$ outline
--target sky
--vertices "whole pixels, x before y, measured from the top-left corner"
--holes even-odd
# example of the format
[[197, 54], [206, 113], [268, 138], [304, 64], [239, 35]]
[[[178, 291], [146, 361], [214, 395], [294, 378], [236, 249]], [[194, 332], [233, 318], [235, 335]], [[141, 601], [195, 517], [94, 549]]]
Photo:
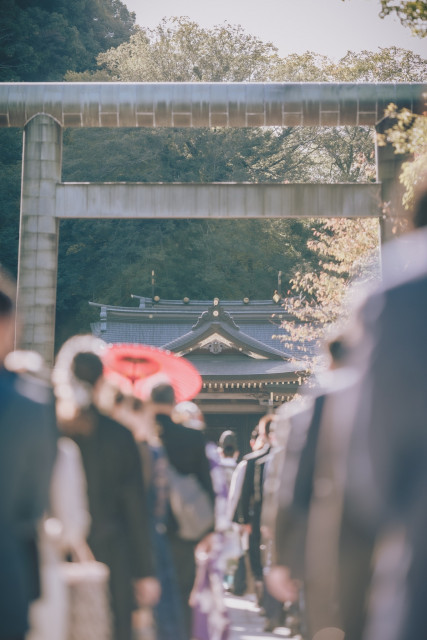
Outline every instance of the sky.
[[336, 60], [345, 55], [348, 50], [357, 51], [366, 50], [375, 51], [380, 47], [396, 46], [407, 49], [427, 58], [427, 38], [422, 39], [412, 36], [409, 28], [403, 27], [397, 18], [390, 16], [384, 19], [379, 19], [380, 0], [296, 0], [122, 0], [129, 10], [135, 12], [137, 24], [147, 27], [155, 27], [163, 17], [186, 16], [204, 27], [211, 27], [226, 21], [232, 24], [240, 24], [246, 32], [256, 36], [266, 42], [272, 42], [279, 50], [280, 55], [284, 56], [294, 53], [302, 53], [309, 50]]

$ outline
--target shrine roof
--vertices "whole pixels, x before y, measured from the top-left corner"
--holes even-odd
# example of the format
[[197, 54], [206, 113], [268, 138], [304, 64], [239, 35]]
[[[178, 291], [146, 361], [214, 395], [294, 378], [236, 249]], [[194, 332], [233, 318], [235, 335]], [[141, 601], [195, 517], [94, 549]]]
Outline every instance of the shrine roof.
[[[277, 360], [301, 359], [301, 345], [286, 339], [286, 331], [280, 326], [282, 319], [292, 317], [282, 305], [287, 302], [281, 299], [278, 304], [271, 300], [212, 300], [158, 300], [145, 297], [132, 296], [139, 300], [139, 306], [130, 307], [106, 305], [98, 303], [89, 303], [100, 309], [100, 321], [91, 324], [93, 333], [109, 343], [121, 343], [125, 342], [147, 344], [168, 349], [188, 357], [190, 352], [195, 349], [202, 340], [206, 342], [210, 334], [215, 340], [215, 334], [219, 334], [223, 342], [232, 342], [236, 350], [255, 353], [255, 357]], [[220, 313], [220, 318], [213, 315], [215, 304]], [[312, 349], [308, 344], [307, 356]]]
[[275, 360], [257, 360], [244, 355], [223, 355], [217, 358], [207, 355], [196, 355], [186, 354], [186, 359], [193, 363], [204, 379], [240, 379], [255, 380], [266, 378], [279, 380], [289, 378], [289, 374], [304, 372], [307, 368], [307, 363], [299, 361]]

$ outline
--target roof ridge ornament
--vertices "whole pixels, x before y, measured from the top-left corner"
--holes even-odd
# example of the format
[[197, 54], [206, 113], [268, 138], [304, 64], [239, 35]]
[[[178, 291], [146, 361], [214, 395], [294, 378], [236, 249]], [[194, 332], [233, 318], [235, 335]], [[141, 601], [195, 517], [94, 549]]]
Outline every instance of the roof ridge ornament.
[[212, 305], [205, 311], [200, 315], [196, 323], [192, 327], [192, 331], [197, 329], [204, 324], [215, 322], [222, 322], [228, 324], [233, 328], [240, 331], [240, 328], [235, 322], [233, 318], [230, 313], [224, 310], [220, 303], [219, 298], [214, 298]]

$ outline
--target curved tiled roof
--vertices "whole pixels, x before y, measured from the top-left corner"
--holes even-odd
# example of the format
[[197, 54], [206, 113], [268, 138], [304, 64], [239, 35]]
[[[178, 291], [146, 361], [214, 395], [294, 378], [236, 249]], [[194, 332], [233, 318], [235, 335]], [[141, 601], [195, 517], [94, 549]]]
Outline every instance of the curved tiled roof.
[[[92, 332], [109, 343], [124, 342], [146, 344], [178, 351], [202, 334], [202, 327], [199, 334], [194, 328], [198, 320], [213, 304], [213, 300], [160, 300], [156, 302], [147, 297], [132, 296], [139, 299], [139, 307], [129, 307], [105, 305], [94, 303], [89, 303], [101, 310], [101, 320], [91, 324]], [[276, 304], [271, 300], [244, 300], [220, 300], [219, 307], [229, 314], [237, 327], [226, 324], [226, 329], [229, 337], [240, 344], [245, 343], [249, 349], [265, 352], [265, 357], [291, 359], [301, 359], [312, 354], [312, 346], [305, 345], [306, 353], [302, 355], [302, 344], [290, 341], [284, 329], [279, 326], [282, 318], [291, 317], [280, 304]], [[283, 340], [276, 337], [283, 336]]]
[[306, 364], [302, 362], [291, 362], [284, 360], [258, 360], [243, 356], [223, 355], [220, 357], [214, 357], [207, 355], [191, 355], [186, 355], [186, 359], [190, 361], [198, 370], [204, 379], [227, 378], [232, 378], [258, 380], [256, 379], [267, 377], [279, 380], [285, 377], [289, 377], [289, 373], [299, 373], [306, 370]]

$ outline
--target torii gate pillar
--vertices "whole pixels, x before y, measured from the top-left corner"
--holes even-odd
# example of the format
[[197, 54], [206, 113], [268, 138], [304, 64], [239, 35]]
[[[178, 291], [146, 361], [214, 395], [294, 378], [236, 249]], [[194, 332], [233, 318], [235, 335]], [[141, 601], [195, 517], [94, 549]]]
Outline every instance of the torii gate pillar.
[[17, 306], [18, 318], [25, 319], [20, 342], [21, 348], [37, 350], [45, 359], [48, 364], [52, 364], [54, 350], [58, 241], [59, 221], [55, 216], [56, 185], [61, 181], [62, 151], [62, 128], [52, 116], [42, 114], [34, 116], [25, 126], [24, 135], [22, 177]]

